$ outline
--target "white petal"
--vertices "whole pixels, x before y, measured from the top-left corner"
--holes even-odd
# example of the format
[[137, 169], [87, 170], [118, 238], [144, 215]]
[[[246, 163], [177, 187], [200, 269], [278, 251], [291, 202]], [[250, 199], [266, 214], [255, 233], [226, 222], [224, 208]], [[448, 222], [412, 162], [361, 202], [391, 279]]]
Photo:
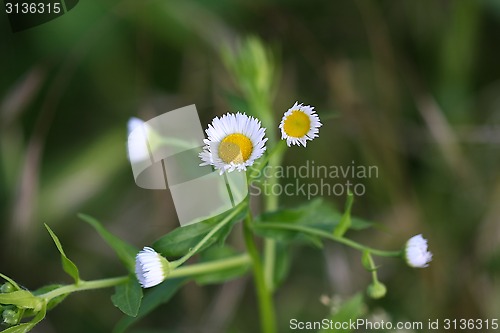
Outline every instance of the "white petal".
[[143, 288], [149, 288], [159, 284], [164, 281], [166, 277], [166, 273], [163, 261], [167, 259], [165, 259], [153, 249], [149, 247], [145, 247], [136, 255], [136, 262], [135, 271], [137, 278], [139, 282]]
[[409, 239], [406, 245], [405, 251], [405, 255], [407, 263], [411, 266], [420, 268], [427, 267], [429, 262], [432, 260], [432, 253], [428, 249], [427, 240], [423, 238], [424, 237], [420, 234]]

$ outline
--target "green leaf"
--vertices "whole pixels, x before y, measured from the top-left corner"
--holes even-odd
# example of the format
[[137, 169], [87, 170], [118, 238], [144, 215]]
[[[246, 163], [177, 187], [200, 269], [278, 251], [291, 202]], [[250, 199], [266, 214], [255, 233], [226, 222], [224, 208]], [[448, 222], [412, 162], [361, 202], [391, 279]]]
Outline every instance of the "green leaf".
[[[313, 227], [323, 230], [332, 228], [332, 225], [336, 225], [340, 214], [327, 205], [320, 199], [315, 199], [301, 206], [293, 208], [286, 208], [271, 212], [264, 213], [255, 219], [255, 224], [264, 223], [278, 223], [282, 222], [288, 224], [314, 226]], [[299, 232], [288, 230], [279, 230], [269, 229], [267, 230], [259, 230], [259, 234], [262, 236], [274, 238], [285, 241], [296, 239], [301, 236]]]
[[[329, 318], [333, 322], [346, 322], [355, 321], [362, 316], [365, 311], [365, 307], [362, 294], [358, 293], [350, 299], [342, 304], [341, 307]], [[353, 331], [350, 329], [336, 329], [324, 329], [319, 332], [322, 333], [333, 332], [340, 333], [347, 333]]]
[[141, 287], [135, 276], [130, 276], [128, 283], [118, 285], [115, 289], [115, 293], [111, 297], [112, 303], [128, 316], [135, 317], [137, 316], [141, 303], [143, 296], [143, 292]]
[[134, 273], [135, 271], [135, 257], [139, 251], [137, 248], [127, 243], [111, 233], [103, 227], [99, 221], [92, 217], [85, 214], [78, 214], [78, 217], [92, 226], [106, 242], [115, 252], [124, 265], [125, 265], [129, 272]]
[[[244, 275], [249, 271], [250, 265], [233, 268], [223, 269], [216, 272], [203, 274], [195, 277], [196, 283], [200, 285], [215, 284], [226, 282], [226, 281], [240, 277]], [[212, 262], [217, 260], [230, 258], [238, 254], [238, 252], [232, 248], [228, 246], [222, 246], [220, 247], [213, 247], [209, 249], [202, 253], [200, 263], [208, 262]]]
[[[201, 222], [182, 227], [178, 227], [152, 244], [156, 251], [167, 257], [179, 257], [185, 255], [189, 250], [197, 245], [208, 232], [233, 211], [231, 210], [227, 212]], [[207, 248], [217, 242], [223, 243], [230, 232], [234, 223], [240, 220], [245, 216], [247, 209], [245, 208], [233, 217], [230, 222], [208, 240], [199, 251]], [[233, 210], [238, 208], [237, 206]]]
[[161, 305], [168, 302], [177, 291], [188, 279], [168, 279], [156, 287], [149, 290], [145, 295], [142, 301], [140, 308], [136, 317], [123, 317], [114, 328], [113, 333], [123, 333], [132, 325]]
[[289, 273], [292, 259], [291, 247], [289, 244], [282, 242], [276, 242], [276, 254], [275, 259], [274, 280], [274, 284], [275, 289], [281, 285], [286, 279]]
[[[255, 231], [262, 236], [284, 241], [299, 240], [305, 241], [321, 247], [321, 239], [317, 237], [309, 235], [305, 235], [298, 231], [290, 230], [270, 229], [258, 228], [258, 224], [271, 223], [286, 223], [290, 225], [296, 225], [305, 226], [319, 230], [329, 232], [333, 232], [334, 228], [338, 225], [343, 216], [328, 203], [319, 198], [294, 208], [286, 208], [271, 212], [264, 213], [255, 219]], [[358, 230], [365, 229], [373, 224], [362, 219], [352, 218], [351, 229]]]
[[79, 276], [79, 272], [77, 267], [66, 255], [58, 238], [50, 228], [47, 224], [44, 224], [55, 244], [61, 255], [62, 266], [63, 266], [64, 271], [74, 279], [75, 284], [78, 284], [80, 280]]
[[17, 283], [12, 279], [1, 273], [0, 272], [0, 277], [1, 277], [8, 282], [12, 284], [15, 288], [15, 289], [19, 290], [21, 289]]
[[31, 321], [27, 323], [23, 323], [15, 326], [13, 326], [2, 331], [0, 333], [27, 333], [42, 320], [45, 318], [46, 313], [46, 309], [47, 308], [43, 307], [41, 309]]
[[[35, 296], [41, 295], [62, 287], [64, 285], [58, 284], [54, 284], [50, 285], [44, 286], [32, 292]], [[47, 307], [47, 311], [52, 309], [64, 300], [69, 294], [64, 294], [53, 298], [48, 302]]]
[[0, 294], [0, 304], [10, 305], [14, 305], [19, 308], [28, 309], [33, 309], [37, 311], [41, 309], [43, 305], [43, 301], [35, 296], [30, 292], [26, 290], [19, 290], [13, 292]]
[[30, 323], [24, 323], [14, 326], [13, 326], [2, 331], [0, 333], [24, 333], [28, 332], [35, 326]]
[[335, 229], [334, 230], [334, 235], [340, 237], [342, 237], [345, 233], [351, 226], [351, 211], [354, 198], [353, 194], [349, 192], [347, 196], [346, 204], [344, 213], [339, 223]]

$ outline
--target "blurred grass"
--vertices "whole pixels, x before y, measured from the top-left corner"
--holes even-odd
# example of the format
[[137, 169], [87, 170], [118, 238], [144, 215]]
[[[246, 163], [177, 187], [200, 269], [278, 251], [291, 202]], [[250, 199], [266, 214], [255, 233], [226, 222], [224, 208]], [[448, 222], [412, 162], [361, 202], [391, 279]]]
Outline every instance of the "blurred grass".
[[[146, 119], [181, 106], [196, 103], [205, 125], [216, 114], [233, 111], [225, 96], [236, 91], [217, 54], [224, 42], [233, 43], [237, 36], [256, 35], [274, 47], [280, 57], [282, 77], [277, 93], [274, 112], [275, 121], [297, 100], [315, 106], [320, 116], [335, 110], [341, 117], [324, 121], [320, 137], [305, 149], [291, 148], [285, 162], [300, 165], [310, 158], [323, 165], [378, 165], [381, 177], [366, 181], [367, 194], [355, 202], [354, 213], [383, 223], [388, 231], [367, 231], [355, 237], [376, 247], [397, 248], [409, 237], [422, 231], [428, 239], [435, 258], [428, 269], [415, 271], [396, 261], [383, 261], [380, 277], [390, 290], [385, 300], [369, 303], [371, 311], [381, 307], [392, 319], [425, 321], [429, 318], [492, 318], [500, 313], [500, 232], [499, 115], [500, 77], [498, 32], [500, 27], [500, 7], [496, 0], [430, 1], [273, 1], [143, 1], [88, 1], [81, 2], [68, 14], [42, 26], [13, 35], [3, 15], [0, 19], [1, 74], [0, 88], [0, 270], [30, 288], [64, 279], [56, 254], [42, 225], [47, 222], [60, 237], [69, 256], [82, 266], [83, 277], [121, 274], [117, 261], [94, 233], [76, 219], [76, 211], [86, 212], [105, 221], [110, 229], [140, 247], [179, 225], [168, 192], [145, 191], [135, 186], [125, 154], [126, 120], [133, 115]], [[349, 296], [368, 285], [368, 274], [362, 270], [357, 253], [328, 245], [324, 253], [316, 249], [298, 250], [290, 278], [276, 296], [280, 328], [286, 332], [290, 318], [319, 319], [328, 316], [328, 309], [318, 301], [321, 294]], [[104, 291], [72, 296], [64, 306], [51, 312], [39, 332], [109, 332], [120, 316]], [[173, 299], [172, 303], [143, 321], [142, 328], [188, 332], [199, 331], [206, 324], [210, 303], [227, 298], [219, 287], [198, 288], [192, 284]], [[249, 283], [240, 297], [233, 300], [234, 316], [224, 319], [228, 332], [256, 332], [255, 300]], [[294, 204], [298, 198], [285, 198], [283, 204]], [[345, 198], [332, 198], [340, 207]]]

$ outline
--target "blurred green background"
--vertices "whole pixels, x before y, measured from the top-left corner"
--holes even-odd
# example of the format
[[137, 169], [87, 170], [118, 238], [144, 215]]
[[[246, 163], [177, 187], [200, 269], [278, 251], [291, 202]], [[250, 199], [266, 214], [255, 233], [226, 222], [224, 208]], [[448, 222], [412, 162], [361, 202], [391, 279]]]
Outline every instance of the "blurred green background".
[[[146, 119], [188, 104], [196, 104], [204, 127], [216, 115], [238, 110], [227, 100], [238, 92], [219, 56], [220, 48], [250, 34], [259, 37], [272, 49], [281, 68], [274, 108], [276, 123], [295, 100], [315, 106], [319, 116], [334, 113], [338, 116], [324, 120], [319, 137], [305, 148], [290, 148], [285, 163], [303, 165], [307, 159], [323, 165], [376, 165], [380, 177], [366, 180], [367, 194], [356, 199], [353, 214], [378, 222], [382, 227], [348, 235], [375, 248], [398, 249], [411, 236], [423, 232], [435, 257], [428, 269], [412, 270], [401, 261], [375, 259], [382, 266], [378, 276], [388, 287], [388, 295], [380, 301], [367, 301], [366, 316], [394, 321], [466, 318], [500, 318], [500, 42], [500, 0], [312, 1], [149, 0], [145, 1], [85, 0], [59, 19], [23, 32], [11, 33], [5, 14], [0, 14], [0, 271], [31, 289], [53, 282], [70, 282], [60, 268], [59, 256], [42, 224], [47, 222], [59, 236], [68, 254], [79, 266], [85, 280], [125, 274], [114, 254], [90, 227], [76, 217], [77, 211], [96, 216], [112, 231], [140, 248], [179, 225], [169, 192], [144, 190], [135, 185], [126, 155], [126, 122], [132, 115]], [[319, 299], [345, 299], [368, 286], [371, 276], [360, 266], [360, 253], [329, 243], [323, 250], [304, 247], [297, 248], [288, 280], [275, 296], [280, 331], [287, 332], [289, 319], [318, 320], [328, 317], [329, 309]], [[169, 302], [135, 326], [136, 332], [257, 332], [259, 325], [252, 280], [242, 279], [219, 286], [200, 287], [191, 282]], [[110, 332], [122, 315], [110, 302], [111, 289], [73, 295], [51, 312], [35, 332]], [[282, 198], [282, 205], [292, 205], [304, 198]], [[236, 229], [230, 241], [238, 246], [241, 234]], [[344, 197], [327, 198], [341, 208]]]

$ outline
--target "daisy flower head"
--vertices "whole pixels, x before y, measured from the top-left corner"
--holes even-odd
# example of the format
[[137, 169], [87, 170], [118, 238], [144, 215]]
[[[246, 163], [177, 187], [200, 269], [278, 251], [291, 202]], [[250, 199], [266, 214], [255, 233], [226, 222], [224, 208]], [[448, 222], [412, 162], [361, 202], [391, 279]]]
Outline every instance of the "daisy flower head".
[[310, 141], [319, 136], [319, 129], [322, 125], [318, 116], [312, 106], [300, 104], [297, 102], [284, 114], [279, 127], [281, 130], [281, 138], [286, 140], [288, 146], [301, 144], [305, 147], [308, 140]]
[[164, 281], [170, 271], [170, 264], [167, 259], [162, 256], [153, 249], [149, 247], [145, 247], [136, 255], [136, 261], [135, 272], [138, 280], [140, 284], [143, 288], [149, 288], [157, 285]]
[[414, 236], [407, 241], [405, 249], [405, 257], [407, 262], [409, 266], [419, 268], [427, 267], [429, 262], [432, 260], [432, 253], [428, 249], [427, 240], [420, 234], [415, 236]]
[[238, 113], [236, 114], [225, 114], [221, 118], [215, 117], [206, 130], [208, 138], [204, 140], [205, 145], [202, 152], [199, 155], [202, 161], [200, 166], [211, 165], [220, 171], [220, 174], [236, 170], [241, 171], [245, 171], [247, 167], [253, 165], [254, 161], [262, 156], [266, 149], [265, 144], [268, 138], [264, 138], [266, 129], [262, 127], [260, 121], [245, 114]]

